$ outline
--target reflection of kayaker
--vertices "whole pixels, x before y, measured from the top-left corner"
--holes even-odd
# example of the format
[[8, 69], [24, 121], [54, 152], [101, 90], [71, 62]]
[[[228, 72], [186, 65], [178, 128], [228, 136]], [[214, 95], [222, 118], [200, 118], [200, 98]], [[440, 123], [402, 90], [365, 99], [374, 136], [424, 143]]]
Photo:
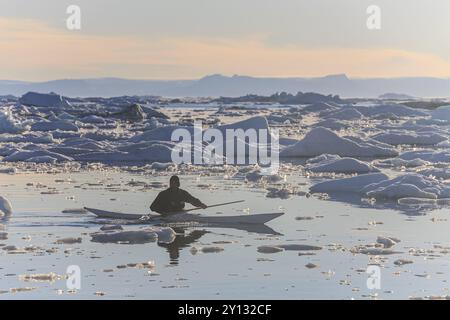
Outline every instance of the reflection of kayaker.
[[189, 194], [188, 192], [180, 188], [180, 181], [177, 175], [170, 178], [170, 184], [169, 188], [159, 193], [149, 208], [153, 211], [159, 213], [163, 215], [175, 212], [183, 211], [186, 202], [196, 207], [204, 209], [208, 207], [198, 199]]
[[174, 241], [170, 243], [158, 243], [158, 246], [166, 248], [167, 252], [169, 253], [170, 259], [172, 264], [178, 264], [179, 254], [180, 256], [180, 251], [184, 248], [188, 247], [193, 243], [197, 242], [204, 234], [208, 233], [208, 231], [202, 230], [194, 230], [186, 235], [186, 231], [182, 228], [177, 228], [175, 227], [173, 228], [177, 235]]

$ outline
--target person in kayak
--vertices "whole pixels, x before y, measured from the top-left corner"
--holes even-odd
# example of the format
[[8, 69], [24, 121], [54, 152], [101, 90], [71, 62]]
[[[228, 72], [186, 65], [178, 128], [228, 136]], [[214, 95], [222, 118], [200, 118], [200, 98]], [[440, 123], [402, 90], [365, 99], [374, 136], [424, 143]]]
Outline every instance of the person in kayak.
[[170, 178], [170, 184], [169, 188], [159, 193], [149, 208], [153, 211], [159, 213], [163, 215], [181, 211], [184, 209], [186, 202], [191, 204], [196, 207], [199, 207], [204, 209], [208, 207], [198, 199], [189, 194], [188, 192], [180, 188], [180, 181], [177, 175]]

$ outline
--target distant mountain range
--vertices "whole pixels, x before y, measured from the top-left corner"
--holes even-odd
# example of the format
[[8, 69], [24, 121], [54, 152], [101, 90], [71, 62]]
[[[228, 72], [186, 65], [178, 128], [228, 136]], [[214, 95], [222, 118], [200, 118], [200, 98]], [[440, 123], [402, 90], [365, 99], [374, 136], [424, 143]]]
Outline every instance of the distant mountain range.
[[270, 95], [276, 92], [286, 92], [294, 94], [298, 92], [314, 92], [324, 94], [340, 95], [345, 98], [375, 98], [387, 93], [406, 96], [423, 97], [450, 97], [450, 78], [413, 77], [407, 78], [349, 78], [345, 75], [333, 75], [315, 78], [271, 78], [240, 76], [211, 75], [195, 80], [133, 80], [117, 78], [77, 79], [66, 79], [43, 82], [32, 82], [0, 80], [0, 95], [12, 95], [19, 96], [29, 91], [45, 93], [54, 92], [71, 97], [107, 97], [127, 95], [152, 95], [172, 97], [236, 97], [248, 94]]

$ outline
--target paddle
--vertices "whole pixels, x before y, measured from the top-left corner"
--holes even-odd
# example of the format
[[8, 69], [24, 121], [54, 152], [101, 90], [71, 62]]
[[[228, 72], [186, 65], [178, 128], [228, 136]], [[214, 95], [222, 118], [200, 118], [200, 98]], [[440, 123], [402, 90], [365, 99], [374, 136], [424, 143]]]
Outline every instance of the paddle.
[[[239, 201], [235, 201], [223, 203], [212, 205], [206, 206], [208, 207], [204, 209], [215, 207], [227, 205], [231, 204], [244, 202], [246, 200], [237, 200]], [[189, 209], [188, 210], [184, 210], [184, 212], [188, 212], [196, 210], [203, 209], [199, 207], [195, 208]]]

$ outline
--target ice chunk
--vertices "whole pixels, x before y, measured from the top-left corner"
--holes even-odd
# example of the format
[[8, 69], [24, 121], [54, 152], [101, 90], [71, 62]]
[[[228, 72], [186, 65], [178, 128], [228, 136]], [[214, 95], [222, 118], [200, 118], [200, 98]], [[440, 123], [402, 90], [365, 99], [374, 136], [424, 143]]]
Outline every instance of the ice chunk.
[[437, 195], [433, 193], [420, 190], [417, 186], [410, 184], [395, 184], [379, 188], [375, 190], [366, 193], [370, 197], [377, 198], [392, 199], [396, 199], [408, 197], [435, 199], [437, 198]]
[[60, 120], [50, 121], [44, 120], [46, 121], [41, 121], [37, 122], [32, 125], [31, 126], [31, 130], [34, 131], [52, 131], [56, 130], [65, 131], [72, 131], [76, 132], [80, 129], [77, 126], [69, 121], [65, 120]]
[[436, 180], [415, 174], [406, 174], [390, 180], [383, 181], [366, 186], [361, 191], [367, 194], [367, 196], [377, 198], [393, 199], [408, 198], [425, 198], [429, 199], [446, 198], [450, 192], [450, 188], [440, 183]]
[[107, 232], [99, 232], [90, 234], [93, 242], [106, 243], [116, 243], [137, 244], [141, 244], [151, 242], [155, 242], [158, 237], [157, 233], [152, 229], [146, 230], [121, 231]]
[[394, 149], [381, 147], [367, 142], [365, 143], [358, 143], [349, 139], [338, 136], [337, 134], [328, 129], [322, 128], [314, 128], [301, 141], [291, 146], [286, 147], [280, 151], [280, 157], [312, 157], [327, 153], [350, 157], [385, 157], [398, 155], [398, 152]]
[[353, 177], [333, 180], [321, 182], [312, 186], [310, 189], [311, 192], [316, 193], [326, 193], [343, 192], [360, 193], [361, 189], [371, 184], [387, 180], [390, 178], [384, 173], [374, 173], [372, 174], [366, 174]]
[[79, 120], [80, 121], [84, 123], [95, 124], [103, 124], [105, 123], [105, 119], [99, 116], [93, 115], [89, 115], [84, 117]]
[[8, 199], [7, 199], [2, 196], [0, 196], [0, 213], [2, 213], [5, 215], [11, 215], [12, 213], [12, 208], [11, 204]]
[[432, 119], [441, 120], [442, 120], [446, 121], [450, 123], [450, 106], [442, 106], [432, 111]]
[[333, 112], [327, 115], [328, 118], [331, 118], [339, 120], [358, 120], [362, 118], [363, 116], [357, 109], [353, 108], [345, 108], [341, 110]]
[[393, 132], [391, 133], [383, 133], [373, 136], [372, 138], [378, 141], [389, 144], [394, 145], [435, 145], [439, 143], [447, 140], [447, 137], [439, 134], [433, 133], [428, 134], [405, 132]]
[[53, 93], [46, 94], [33, 92], [28, 92], [22, 96], [19, 100], [20, 103], [27, 106], [45, 107], [56, 108], [60, 108], [71, 107], [71, 105], [65, 98], [60, 95]]
[[378, 236], [377, 239], [377, 243], [381, 244], [385, 247], [383, 248], [390, 248], [396, 244], [397, 243], [401, 241], [395, 238], [390, 237]]
[[55, 164], [57, 161], [57, 159], [53, 157], [49, 156], [38, 156], [36, 157], [32, 157], [26, 160], [26, 162], [39, 163], [44, 163]]
[[29, 159], [39, 157], [43, 157], [47, 156], [53, 158], [54, 158], [58, 161], [73, 161], [73, 159], [69, 157], [56, 153], [44, 150], [38, 150], [34, 151], [18, 151], [6, 157], [2, 160], [10, 162], [25, 161]]
[[402, 153], [399, 157], [400, 159], [409, 160], [419, 159], [430, 162], [435, 163], [443, 162], [444, 163], [450, 163], [450, 152], [446, 151], [423, 150], [418, 150], [416, 151], [410, 151]]
[[334, 119], [326, 119], [315, 124], [314, 127], [320, 127], [327, 128], [334, 131], [338, 131], [348, 129], [350, 126], [350, 124], [344, 123], [338, 120]]
[[355, 106], [354, 108], [356, 109], [366, 117], [374, 117], [379, 115], [388, 114], [392, 114], [398, 117], [424, 117], [428, 116], [428, 114], [419, 110], [412, 108], [399, 104], [386, 104], [384, 105], [362, 106]]
[[194, 127], [180, 126], [164, 126], [166, 127], [161, 127], [153, 129], [137, 135], [131, 138], [130, 141], [131, 142], [137, 143], [145, 141], [171, 141], [172, 132], [176, 130], [177, 129], [183, 129], [188, 130], [193, 136], [193, 133]]
[[258, 117], [254, 117], [244, 120], [230, 124], [219, 126], [216, 128], [220, 130], [225, 134], [226, 130], [229, 129], [235, 130], [237, 129], [241, 129], [245, 130], [250, 129], [263, 130], [261, 129], [269, 130], [269, 126], [266, 118], [262, 116], [256, 116]]
[[15, 119], [12, 112], [10, 108], [2, 108], [4, 109], [0, 109], [0, 133], [17, 133], [25, 131], [27, 128], [27, 126], [23, 125], [19, 120]]
[[113, 114], [111, 116], [123, 119], [123, 120], [132, 121], [141, 121], [145, 118], [145, 114], [142, 109], [142, 107], [138, 104], [131, 104], [133, 105], [126, 106], [123, 110]]
[[175, 232], [172, 228], [168, 227], [166, 228], [150, 228], [138, 230], [134, 230], [124, 231], [121, 230], [109, 232], [98, 232], [90, 234], [93, 242], [108, 243], [118, 243], [135, 244], [139, 244], [157, 241], [163, 243], [172, 243], [176, 236]]
[[323, 172], [346, 173], [361, 173], [378, 172], [379, 170], [373, 166], [359, 160], [351, 158], [344, 158], [328, 161], [326, 160], [315, 164], [310, 166], [307, 166], [306, 169], [313, 172]]
[[434, 177], [436, 178], [445, 180], [450, 179], [450, 170], [446, 168], [432, 168], [430, 169], [426, 169], [416, 172], [419, 174], [429, 177]]

